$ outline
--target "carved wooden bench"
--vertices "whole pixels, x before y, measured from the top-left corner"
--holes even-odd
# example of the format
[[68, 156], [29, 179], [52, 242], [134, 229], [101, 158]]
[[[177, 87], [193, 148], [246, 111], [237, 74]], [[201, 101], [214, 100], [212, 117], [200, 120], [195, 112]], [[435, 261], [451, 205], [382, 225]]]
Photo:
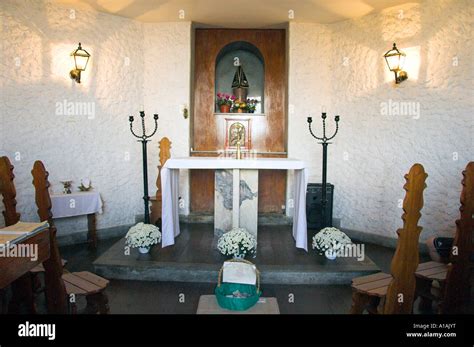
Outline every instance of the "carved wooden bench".
[[[108, 280], [89, 272], [76, 272], [72, 273], [67, 273], [63, 274], [62, 278], [65, 284], [66, 291], [69, 297], [72, 295], [79, 296], [85, 296], [87, 302], [87, 306], [85, 310], [85, 313], [95, 314], [93, 313], [105, 314], [109, 313], [108, 301], [107, 297], [103, 292], [109, 284]], [[77, 313], [77, 307], [75, 303], [71, 303], [71, 309], [73, 314]]]
[[470, 283], [469, 278], [472, 267], [471, 255], [473, 251], [472, 240], [474, 229], [473, 217], [474, 211], [474, 162], [469, 162], [463, 173], [460, 213], [460, 219], [456, 221], [456, 232], [455, 237], [450, 255], [450, 264], [446, 264], [433, 261], [420, 264], [415, 274], [417, 279], [417, 294], [420, 298], [420, 310], [431, 310], [433, 301], [439, 302], [437, 310], [440, 313], [458, 313], [462, 310], [462, 306], [469, 300], [470, 292]]
[[[44, 291], [44, 286], [42, 286], [41, 281], [39, 277], [40, 273], [44, 275], [45, 271], [43, 264], [39, 264], [29, 271], [32, 277], [32, 282], [33, 290], [35, 294], [38, 294]], [[61, 259], [61, 265], [64, 269], [67, 263], [67, 260]]]
[[388, 314], [403, 314], [412, 313], [413, 304], [415, 293], [415, 278], [414, 273], [419, 263], [418, 242], [422, 228], [417, 225], [421, 216], [420, 212], [423, 206], [423, 191], [426, 187], [425, 182], [427, 176], [422, 165], [416, 163], [405, 176], [406, 182], [404, 186], [406, 193], [403, 203], [403, 228], [397, 230], [398, 238], [397, 247], [391, 265], [391, 274], [378, 273], [353, 279], [352, 284], [352, 304], [350, 314], [360, 314], [366, 311], [373, 314], [381, 313]]
[[[77, 313], [76, 300], [71, 300], [73, 294], [76, 296], [81, 295], [85, 296], [87, 301], [86, 313], [96, 313], [105, 314], [109, 312], [108, 301], [105, 291], [109, 283], [108, 280], [89, 272], [62, 273], [63, 271], [61, 264], [59, 252], [55, 238], [54, 239], [54, 245], [51, 245], [51, 252], [56, 254], [56, 270], [61, 272], [67, 298], [70, 309], [70, 313]], [[38, 214], [41, 221], [47, 220], [50, 225], [54, 230], [54, 235], [56, 232], [51, 211], [51, 201], [48, 189], [50, 185], [48, 181], [48, 173], [45, 169], [42, 161], [36, 161], [32, 170], [33, 182], [35, 189], [35, 199], [38, 210]], [[47, 297], [47, 300], [52, 299]]]
[[445, 283], [448, 270], [448, 266], [447, 264], [431, 261], [419, 265], [415, 274], [417, 282], [416, 289], [416, 296], [420, 298], [419, 309], [422, 311], [431, 310], [433, 301], [439, 301], [445, 288]]
[[[48, 258], [40, 264], [32, 263], [27, 273], [25, 273], [11, 284], [12, 294], [12, 298], [8, 306], [8, 312], [13, 313], [20, 313], [20, 307], [24, 305], [28, 313], [37, 313], [33, 288], [34, 278], [34, 269], [40, 269], [44, 272], [45, 278], [45, 289], [50, 300], [47, 301], [48, 312], [53, 313], [65, 313], [67, 308], [66, 297], [63, 281], [61, 279], [61, 274], [57, 269], [56, 264], [58, 260], [57, 254], [54, 247], [55, 243], [55, 229], [50, 226], [47, 234], [48, 240]], [[14, 183], [13, 165], [9, 161], [8, 157], [4, 156], [0, 158], [0, 191], [3, 197], [3, 201], [5, 208], [3, 212], [6, 226], [12, 225], [16, 223], [20, 220], [20, 215], [16, 210], [16, 191]], [[12, 271], [17, 272], [22, 269], [17, 269], [18, 265], [11, 263], [6, 265], [13, 268], [4, 269], [5, 274]], [[2, 312], [5, 314], [7, 303], [5, 296], [2, 301]], [[40, 241], [31, 239], [31, 243], [37, 243], [40, 249]]]
[[159, 142], [159, 159], [158, 174], [157, 178], [156, 183], [157, 190], [155, 196], [150, 198], [151, 204], [151, 214], [150, 216], [152, 224], [157, 225], [161, 229], [162, 202], [161, 185], [161, 169], [165, 164], [170, 157], [171, 142], [167, 137], [163, 137]]

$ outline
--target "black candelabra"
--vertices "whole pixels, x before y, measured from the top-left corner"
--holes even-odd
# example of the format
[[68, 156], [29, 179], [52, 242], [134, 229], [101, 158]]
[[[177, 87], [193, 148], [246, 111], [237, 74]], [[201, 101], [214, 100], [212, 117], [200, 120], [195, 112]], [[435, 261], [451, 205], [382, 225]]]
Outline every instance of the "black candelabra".
[[154, 114], [155, 126], [154, 131], [150, 135], [146, 135], [145, 122], [145, 111], [140, 111], [141, 122], [142, 126], [142, 136], [136, 134], [133, 129], [133, 125], [134, 117], [132, 116], [129, 117], [130, 126], [130, 130], [133, 136], [141, 140], [137, 140], [142, 143], [143, 167], [143, 173], [144, 195], [143, 197], [145, 210], [144, 218], [144, 222], [148, 225], [150, 222], [149, 209], [148, 181], [147, 158], [147, 143], [152, 136], [156, 133], [158, 125], [158, 114]]
[[327, 176], [327, 148], [330, 143], [329, 141], [335, 137], [338, 131], [338, 123], [340, 119], [339, 115], [335, 116], [336, 127], [335, 131], [333, 135], [329, 137], [326, 136], [326, 120], [327, 116], [324, 111], [321, 116], [323, 124], [323, 133], [322, 137], [317, 137], [313, 132], [311, 127], [312, 121], [312, 117], [307, 118], [310, 134], [316, 139], [323, 142], [319, 142], [323, 147], [323, 154], [322, 177], [322, 185], [321, 204], [322, 228], [332, 226], [332, 221], [329, 221], [329, 225], [326, 225], [326, 210], [327, 200], [326, 196]]

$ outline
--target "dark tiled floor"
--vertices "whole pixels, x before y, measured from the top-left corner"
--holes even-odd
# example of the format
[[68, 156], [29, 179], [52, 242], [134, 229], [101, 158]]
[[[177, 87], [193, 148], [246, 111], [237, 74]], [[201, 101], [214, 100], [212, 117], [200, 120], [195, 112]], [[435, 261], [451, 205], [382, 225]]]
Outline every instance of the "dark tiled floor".
[[[215, 285], [206, 283], [157, 282], [112, 280], [107, 290], [111, 312], [117, 314], [164, 314], [175, 313], [192, 314], [196, 312], [200, 295], [213, 293]], [[302, 314], [343, 314], [348, 313], [351, 303], [351, 286], [337, 285], [280, 285], [266, 284], [263, 289], [265, 296], [277, 297], [281, 313], [291, 314], [295, 313]], [[68, 271], [86, 270], [93, 271], [92, 263], [100, 255], [118, 241], [118, 238], [100, 241], [96, 251], [90, 251], [86, 245], [78, 245], [62, 247], [61, 251], [63, 258], [68, 260]], [[366, 254], [384, 271], [389, 271], [391, 260], [394, 250], [376, 245], [366, 244]], [[423, 256], [419, 260], [424, 261], [430, 260]]]

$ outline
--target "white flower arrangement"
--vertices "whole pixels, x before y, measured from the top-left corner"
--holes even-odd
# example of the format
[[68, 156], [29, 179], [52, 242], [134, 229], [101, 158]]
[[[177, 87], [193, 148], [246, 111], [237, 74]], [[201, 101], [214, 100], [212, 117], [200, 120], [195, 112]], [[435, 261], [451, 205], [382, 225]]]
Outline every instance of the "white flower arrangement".
[[245, 229], [243, 228], [234, 228], [228, 232], [227, 232], [220, 237], [217, 244], [218, 249], [223, 255], [228, 256], [245, 256], [254, 253], [256, 249], [257, 243], [256, 238]]
[[351, 239], [344, 233], [338, 229], [333, 227], [326, 227], [319, 232], [313, 237], [312, 242], [312, 248], [316, 250], [320, 255], [324, 254], [328, 251], [333, 252], [337, 251], [341, 246], [352, 243]]
[[141, 222], [130, 228], [125, 237], [127, 245], [133, 248], [145, 247], [149, 247], [160, 242], [161, 242], [161, 233], [159, 230], [159, 228], [154, 225], [150, 224], [145, 224]]

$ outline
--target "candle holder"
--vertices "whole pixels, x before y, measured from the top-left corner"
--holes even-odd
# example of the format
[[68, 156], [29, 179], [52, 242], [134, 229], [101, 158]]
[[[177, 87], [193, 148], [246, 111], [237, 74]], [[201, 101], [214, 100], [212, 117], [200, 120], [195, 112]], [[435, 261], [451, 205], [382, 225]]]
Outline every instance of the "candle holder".
[[332, 226], [332, 220], [326, 223], [326, 212], [327, 200], [326, 196], [327, 178], [327, 148], [330, 143], [329, 141], [333, 139], [337, 134], [339, 127], [338, 125], [340, 118], [339, 114], [335, 116], [336, 129], [333, 135], [329, 137], [326, 136], [326, 119], [327, 117], [326, 112], [323, 112], [321, 116], [323, 125], [323, 133], [322, 137], [319, 137], [314, 134], [311, 127], [312, 121], [312, 117], [308, 117], [307, 120], [310, 134], [316, 139], [320, 141], [319, 143], [323, 145], [323, 154], [322, 177], [322, 187], [321, 202], [322, 228], [328, 227]]
[[158, 114], [154, 114], [155, 125], [154, 130], [150, 135], [146, 135], [145, 122], [145, 111], [140, 111], [141, 122], [142, 128], [142, 135], [138, 135], [134, 132], [133, 127], [134, 117], [132, 116], [129, 117], [130, 127], [131, 134], [135, 137], [140, 139], [137, 141], [142, 143], [143, 169], [144, 196], [143, 196], [145, 212], [144, 216], [144, 224], [150, 224], [149, 198], [148, 191], [148, 181], [147, 158], [147, 143], [151, 140], [147, 140], [150, 138], [156, 133], [158, 126]]

